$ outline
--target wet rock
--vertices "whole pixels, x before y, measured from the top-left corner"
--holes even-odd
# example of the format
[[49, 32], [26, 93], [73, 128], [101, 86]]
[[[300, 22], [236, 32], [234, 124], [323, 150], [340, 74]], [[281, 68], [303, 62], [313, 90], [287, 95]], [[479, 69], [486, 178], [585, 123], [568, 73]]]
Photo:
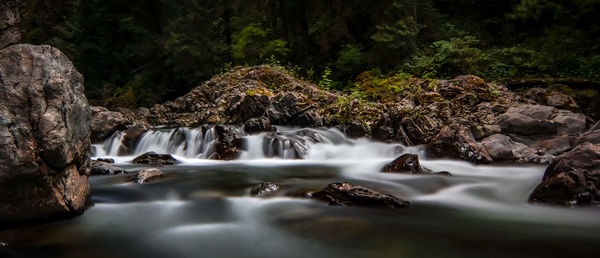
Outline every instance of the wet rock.
[[115, 162], [114, 159], [110, 158], [97, 158], [96, 161], [100, 162], [109, 163], [113, 163]]
[[387, 164], [382, 168], [381, 172], [402, 173], [419, 174], [423, 173], [423, 169], [421, 167], [419, 162], [418, 155], [414, 154], [403, 154], [391, 162]]
[[271, 182], [264, 182], [252, 188], [251, 192], [250, 193], [252, 197], [266, 197], [272, 194], [280, 189], [280, 186], [275, 183]]
[[275, 133], [271, 133], [264, 138], [263, 143], [263, 148], [266, 157], [277, 157], [285, 159], [300, 159], [304, 158], [308, 150], [305, 144], [303, 139], [298, 137], [288, 136], [279, 135]]
[[134, 177], [135, 182], [141, 184], [145, 183], [154, 178], [160, 177], [164, 176], [164, 173], [160, 170], [156, 168], [150, 168], [139, 171]]
[[268, 132], [272, 130], [272, 127], [269, 119], [265, 117], [262, 117], [258, 118], [252, 118], [244, 122], [244, 131], [249, 134], [253, 134], [263, 132]]
[[540, 185], [538, 185], [529, 198], [530, 202], [547, 204], [566, 205], [600, 205], [600, 144], [583, 143], [570, 151], [559, 156], [552, 162], [546, 170]]
[[144, 122], [138, 121], [134, 121], [127, 125], [125, 132], [121, 140], [121, 145], [119, 146], [118, 155], [128, 155], [132, 153], [139, 138], [146, 132], [151, 129], [151, 126]]
[[434, 172], [433, 174], [435, 175], [448, 176], [453, 176], [450, 172], [446, 171], [442, 171], [438, 172]]
[[462, 159], [473, 162], [482, 162], [484, 163], [493, 161], [486, 148], [481, 144], [476, 142], [473, 136], [468, 128], [463, 127], [456, 129], [449, 127], [444, 127], [440, 132], [430, 143], [426, 145], [426, 150], [431, 157], [442, 158], [447, 158]]
[[352, 138], [357, 138], [364, 137], [367, 133], [366, 129], [363, 124], [360, 121], [356, 120], [352, 120], [337, 127], [349, 137]]
[[215, 147], [215, 150], [218, 156], [214, 158], [226, 160], [231, 160], [237, 158], [241, 149], [243, 135], [239, 129], [235, 126], [217, 125], [215, 129], [217, 136]]
[[108, 137], [118, 130], [122, 130], [126, 129], [126, 126], [131, 123], [131, 120], [120, 112], [115, 111], [111, 111], [104, 107], [96, 106], [92, 106], [92, 115], [91, 134], [91, 138], [93, 142], [100, 142]]
[[91, 163], [91, 175], [111, 175], [116, 174], [125, 173], [125, 170], [121, 168], [114, 166], [109, 163], [97, 160], [92, 160]]
[[79, 74], [68, 58], [57, 49], [47, 46], [38, 46], [22, 44], [10, 46], [0, 50], [0, 95], [2, 99], [0, 103], [0, 221], [21, 221], [33, 219], [45, 219], [77, 215], [83, 212], [89, 204], [90, 187], [87, 178], [90, 172], [90, 133], [91, 111], [83, 91], [83, 76]]
[[178, 161], [169, 154], [158, 154], [152, 151], [151, 151], [138, 156], [132, 160], [132, 163], [137, 164], [161, 165], [174, 165], [178, 163]]
[[409, 206], [409, 202], [388, 194], [383, 194], [368, 188], [343, 182], [328, 184], [325, 188], [313, 194], [312, 199], [324, 201], [331, 205], [350, 206], [378, 207], [379, 208], [401, 208]]

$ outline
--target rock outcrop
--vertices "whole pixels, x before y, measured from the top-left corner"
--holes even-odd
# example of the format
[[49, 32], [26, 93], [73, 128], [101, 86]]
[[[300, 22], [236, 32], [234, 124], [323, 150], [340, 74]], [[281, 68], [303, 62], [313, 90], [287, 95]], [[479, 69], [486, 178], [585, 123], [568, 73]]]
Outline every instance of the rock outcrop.
[[333, 183], [328, 185], [323, 189], [312, 194], [312, 199], [315, 199], [327, 202], [331, 205], [348, 206], [379, 207], [377, 208], [401, 208], [409, 206], [409, 202], [388, 194], [383, 194], [369, 188], [351, 184], [344, 182], [337, 183]]
[[600, 204], [600, 144], [583, 143], [570, 151], [559, 156], [552, 162], [546, 170], [541, 183], [530, 196], [530, 202], [547, 204], [570, 205], [596, 205]]
[[11, 46], [0, 50], [0, 138], [0, 221], [20, 221], [32, 219], [43, 219], [74, 215], [83, 212], [88, 205], [90, 188], [87, 178], [90, 172], [89, 152], [90, 148], [90, 131], [91, 111], [84, 94], [83, 79], [68, 58], [58, 50], [49, 46], [24, 45]]
[[[338, 128], [351, 138], [366, 137], [388, 142], [400, 142], [406, 145], [425, 144], [429, 156], [436, 158], [451, 158], [467, 160], [475, 163], [510, 162], [548, 163], [557, 155], [569, 150], [578, 143], [598, 140], [597, 132], [591, 130], [586, 132], [591, 123], [590, 118], [577, 112], [577, 103], [564, 93], [539, 89], [520, 95], [499, 84], [489, 83], [478, 77], [470, 75], [462, 75], [450, 80], [430, 80], [413, 78], [400, 82], [401, 91], [388, 92], [386, 96], [373, 99], [355, 98], [342, 92], [333, 93], [291, 76], [281, 69], [268, 66], [256, 66], [236, 69], [228, 73], [216, 76], [176, 100], [153, 106], [151, 110], [136, 117], [148, 123], [141, 122], [136, 125], [129, 125], [122, 119], [101, 119], [106, 136], [118, 128], [127, 127], [123, 147], [122, 154], [130, 153], [136, 139], [152, 125], [191, 126], [216, 125], [216, 152], [212, 158], [229, 160], [238, 157], [243, 140], [243, 132], [251, 134], [271, 131], [274, 125], [309, 127], [321, 126]], [[304, 150], [296, 148], [294, 158], [302, 158]], [[269, 144], [284, 142], [274, 134]], [[232, 125], [244, 125], [244, 131], [235, 130]], [[106, 117], [110, 117], [110, 111], [105, 110]]]

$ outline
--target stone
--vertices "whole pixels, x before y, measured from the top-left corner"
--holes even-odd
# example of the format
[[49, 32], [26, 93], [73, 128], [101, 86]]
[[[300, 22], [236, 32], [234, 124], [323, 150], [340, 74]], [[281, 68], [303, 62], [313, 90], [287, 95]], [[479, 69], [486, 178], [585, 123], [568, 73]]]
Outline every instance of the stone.
[[481, 143], [483, 144], [493, 160], [498, 161], [524, 161], [539, 157], [538, 156], [535, 151], [526, 145], [522, 143], [513, 141], [511, 137], [505, 135], [499, 134], [495, 134], [482, 140]]
[[37, 46], [24, 44], [10, 46], [0, 50], [0, 141], [0, 221], [19, 221], [58, 218], [81, 214], [90, 204], [90, 187], [87, 178], [90, 172], [90, 132], [91, 114], [90, 107], [84, 95], [83, 78], [66, 56], [57, 49], [47, 46]]
[[238, 157], [240, 152], [243, 138], [243, 135], [239, 128], [234, 126], [220, 125], [216, 125], [215, 129], [217, 136], [215, 146], [215, 150], [217, 154], [216, 158], [224, 160], [230, 160], [234, 159]]
[[174, 165], [178, 163], [178, 161], [169, 154], [157, 154], [156, 152], [150, 151], [138, 156], [132, 160], [132, 163], [137, 164], [159, 165]]
[[555, 122], [550, 121], [550, 117], [556, 112], [556, 109], [552, 107], [539, 105], [521, 105], [521, 106], [509, 108], [506, 112], [498, 118], [497, 124], [500, 126], [502, 133], [524, 135], [553, 135], [557, 133], [557, 126]]
[[244, 131], [249, 134], [254, 134], [262, 132], [268, 132], [272, 130], [272, 128], [271, 123], [269, 119], [265, 117], [261, 117], [259, 118], [252, 118], [244, 122]]
[[280, 186], [275, 183], [271, 182], [264, 182], [252, 188], [250, 195], [253, 197], [260, 197], [260, 198], [269, 196], [280, 189]]
[[456, 129], [446, 126], [439, 133], [430, 143], [425, 146], [426, 151], [431, 157], [440, 158], [447, 158], [462, 159], [473, 162], [480, 163], [487, 163], [492, 161], [492, 158], [485, 147], [476, 141], [468, 128], [462, 127]]
[[97, 160], [92, 160], [91, 163], [91, 175], [111, 175], [116, 174], [125, 173], [125, 170], [121, 168], [114, 166], [109, 163]]
[[414, 154], [403, 154], [391, 162], [387, 164], [382, 168], [381, 172], [399, 173], [422, 174], [423, 170], [420, 165], [418, 155]]
[[97, 158], [96, 161], [107, 163], [115, 163], [114, 159], [110, 158]]
[[321, 190], [312, 194], [312, 199], [324, 201], [331, 205], [348, 206], [358, 206], [384, 208], [403, 208], [409, 206], [409, 202], [388, 194], [384, 194], [363, 186], [353, 185], [346, 182], [331, 183]]
[[91, 138], [93, 142], [100, 142], [108, 137], [118, 130], [122, 130], [126, 129], [126, 126], [131, 123], [131, 120], [120, 112], [115, 111], [111, 111], [104, 107], [97, 106], [93, 106], [92, 111]]
[[564, 110], [558, 110], [558, 113], [552, 117], [551, 121], [555, 123], [557, 127], [557, 134], [562, 135], [578, 135], [582, 133], [586, 130], [586, 118], [584, 114], [578, 113], [574, 113], [570, 111]]
[[530, 196], [529, 201], [535, 203], [561, 205], [600, 205], [600, 144], [583, 143], [570, 151], [558, 156], [547, 168], [541, 182], [536, 188]]
[[12, 44], [15, 44], [19, 42], [23, 34], [25, 20], [25, 16], [27, 11], [27, 4], [30, 2], [26, 0], [4, 0], [0, 2], [0, 49], [4, 48]]
[[149, 169], [144, 169], [138, 172], [134, 177], [134, 181], [140, 184], [142, 184], [148, 182], [149, 180], [164, 176], [164, 173], [160, 170], [156, 168], [147, 168]]

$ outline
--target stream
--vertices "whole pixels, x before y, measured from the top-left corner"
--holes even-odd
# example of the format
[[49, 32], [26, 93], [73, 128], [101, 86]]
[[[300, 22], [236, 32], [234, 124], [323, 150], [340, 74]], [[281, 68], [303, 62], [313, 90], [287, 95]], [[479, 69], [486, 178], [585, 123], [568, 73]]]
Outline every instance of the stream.
[[[527, 204], [528, 196], [541, 180], [546, 166], [522, 165], [477, 165], [457, 160], [429, 160], [421, 148], [375, 142], [365, 139], [349, 139], [336, 129], [305, 129], [278, 127], [276, 137], [267, 133], [245, 136], [245, 150], [236, 161], [220, 161], [208, 159], [214, 155], [214, 129], [159, 129], [145, 133], [139, 140], [132, 156], [117, 156], [122, 135], [117, 133], [103, 143], [95, 145], [97, 157], [115, 158], [116, 165], [128, 170], [126, 174], [89, 177], [94, 205], [81, 216], [47, 224], [18, 229], [14, 242], [0, 248], [0, 257], [315, 257], [597, 257], [600, 250], [600, 210], [596, 208], [581, 208], [553, 207]], [[287, 197], [307, 190], [315, 191], [340, 180], [364, 186], [410, 201], [411, 206], [401, 209], [378, 209], [330, 206], [315, 200]], [[143, 184], [132, 183], [131, 176], [147, 166], [130, 163], [134, 157], [148, 151], [172, 154], [181, 164], [159, 168], [167, 174], [162, 178]], [[403, 153], [417, 153], [421, 159], [421, 165], [434, 171], [449, 171], [454, 176], [396, 174], [378, 172], [384, 165]], [[274, 197], [263, 199], [250, 197], [250, 188], [265, 181], [277, 182], [282, 188]]]

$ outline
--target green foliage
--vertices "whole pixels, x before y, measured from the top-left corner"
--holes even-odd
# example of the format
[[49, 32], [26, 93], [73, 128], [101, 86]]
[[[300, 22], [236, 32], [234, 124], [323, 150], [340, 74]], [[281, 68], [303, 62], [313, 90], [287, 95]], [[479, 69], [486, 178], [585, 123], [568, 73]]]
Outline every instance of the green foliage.
[[425, 55], [417, 56], [407, 63], [407, 68], [411, 73], [424, 78], [431, 78], [450, 77], [461, 74], [480, 74], [479, 69], [484, 61], [482, 55], [481, 50], [476, 45], [480, 42], [474, 36], [465, 36], [461, 38], [452, 38], [449, 40], [445, 40], [433, 42], [430, 48]]
[[211, 0], [36, 0], [29, 3], [24, 41], [37, 44], [51, 44], [66, 53], [86, 79], [86, 94], [92, 103], [114, 106], [147, 106], [180, 96], [215, 74], [227, 72], [236, 65], [267, 64], [284, 69], [292, 75], [310, 80], [327, 89], [345, 90], [358, 99], [390, 99], [403, 92], [420, 90], [411, 83], [411, 76], [430, 78], [449, 78], [462, 74], [474, 74], [489, 80], [510, 77], [572, 77], [600, 79], [600, 8], [600, 2], [595, 0], [570, 0], [562, 1], [540, 0], [492, 1], [413, 0], [365, 1], [235, 0], [225, 1]]
[[286, 47], [287, 42], [281, 39], [277, 39], [269, 40], [270, 30], [263, 29], [259, 24], [253, 23], [247, 26], [238, 33], [234, 35], [234, 40], [232, 46], [233, 57], [238, 60], [244, 60], [250, 64], [256, 64], [268, 57], [285, 57], [290, 50]]
[[331, 75], [332, 71], [331, 70], [329, 67], [326, 67], [321, 76], [321, 80], [318, 83], [318, 85], [322, 88], [327, 89], [331, 89], [333, 81], [332, 82]]

